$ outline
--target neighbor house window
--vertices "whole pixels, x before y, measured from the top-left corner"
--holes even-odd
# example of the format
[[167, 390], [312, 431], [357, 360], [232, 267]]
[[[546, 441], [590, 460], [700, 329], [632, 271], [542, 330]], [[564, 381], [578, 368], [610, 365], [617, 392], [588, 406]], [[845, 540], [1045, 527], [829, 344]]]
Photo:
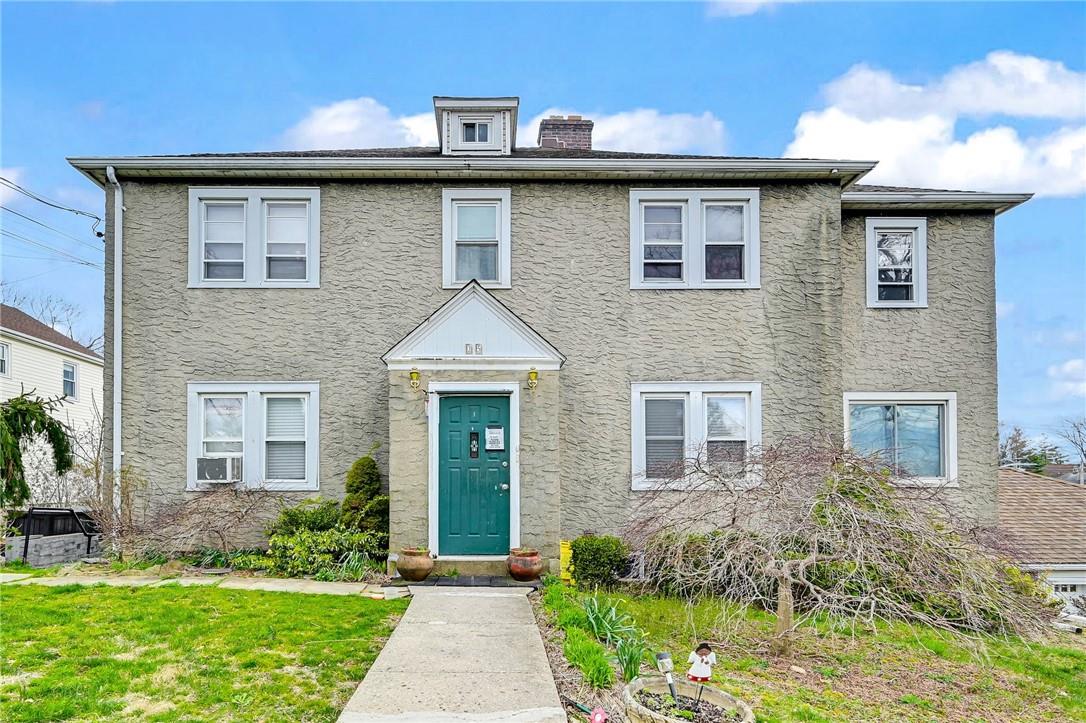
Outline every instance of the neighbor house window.
[[758, 288], [760, 284], [759, 259], [759, 191], [755, 189], [736, 189], [654, 190], [644, 189], [630, 192], [631, 252], [631, 288]]
[[10, 376], [11, 352], [10, 345], [6, 343], [0, 343], [0, 376]]
[[703, 465], [733, 472], [740, 470], [752, 448], [761, 444], [761, 383], [714, 382], [706, 383], [667, 382], [663, 383], [636, 383], [632, 385], [632, 486], [636, 491], [662, 486], [683, 486], [695, 459], [700, 459]]
[[188, 384], [189, 438], [189, 489], [203, 489], [216, 484], [228, 483], [279, 490], [318, 490], [319, 441], [317, 435], [319, 412], [319, 386], [315, 383], [260, 383], [200, 382]]
[[211, 288], [272, 287], [319, 287], [319, 188], [189, 188], [189, 286]]
[[446, 189], [443, 193], [443, 283], [446, 288], [456, 288], [473, 280], [491, 288], [509, 288], [511, 281], [510, 203], [510, 189]]
[[867, 218], [866, 226], [867, 301], [870, 308], [914, 308], [927, 306], [926, 252], [927, 242], [926, 218]]
[[1053, 585], [1054, 591], [1059, 594], [1068, 594], [1073, 595], [1081, 592], [1082, 593], [1086, 594], [1086, 585], [1061, 583], [1057, 583]]
[[63, 395], [72, 399], [77, 399], [77, 371], [75, 363], [64, 362], [62, 372], [62, 381]]
[[462, 122], [462, 142], [467, 143], [490, 143], [490, 122], [467, 121]]
[[879, 457], [893, 473], [915, 483], [940, 483], [954, 480], [956, 476], [956, 393], [850, 393], [845, 395], [846, 432], [850, 446], [860, 454]]

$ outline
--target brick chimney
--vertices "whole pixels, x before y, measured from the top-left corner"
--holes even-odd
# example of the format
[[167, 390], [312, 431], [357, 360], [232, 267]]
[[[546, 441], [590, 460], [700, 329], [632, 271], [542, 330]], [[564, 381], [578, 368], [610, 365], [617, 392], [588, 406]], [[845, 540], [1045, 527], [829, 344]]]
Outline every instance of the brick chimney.
[[541, 121], [538, 136], [539, 147], [552, 148], [586, 150], [592, 150], [592, 137], [593, 121], [584, 119], [579, 115], [570, 115], [566, 117], [559, 115], [553, 115]]

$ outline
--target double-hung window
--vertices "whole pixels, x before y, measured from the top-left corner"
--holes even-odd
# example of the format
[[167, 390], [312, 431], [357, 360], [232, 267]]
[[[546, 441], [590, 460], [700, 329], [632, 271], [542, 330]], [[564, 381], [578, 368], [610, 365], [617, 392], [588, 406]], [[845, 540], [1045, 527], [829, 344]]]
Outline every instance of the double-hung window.
[[927, 239], [926, 218], [882, 218], [872, 217], [866, 219], [866, 252], [867, 306], [873, 308], [922, 308], [927, 306], [927, 266], [926, 261]]
[[11, 375], [10, 369], [11, 361], [11, 349], [9, 344], [5, 343], [0, 343], [0, 376], [7, 377]]
[[189, 441], [188, 489], [202, 489], [225, 483], [276, 490], [318, 490], [319, 441], [317, 435], [319, 415], [319, 386], [315, 383], [265, 383], [196, 382], [188, 384]]
[[473, 280], [489, 288], [509, 288], [511, 284], [511, 259], [510, 210], [511, 194], [509, 189], [444, 189], [443, 194], [443, 284], [445, 288], [458, 288]]
[[320, 189], [257, 187], [189, 188], [189, 287], [213, 288], [272, 287], [314, 288], [319, 286], [319, 233]]
[[77, 368], [75, 363], [64, 362], [62, 369], [62, 388], [64, 396], [74, 400], [77, 399]]
[[631, 288], [758, 288], [760, 284], [759, 193], [758, 189], [641, 189], [630, 192], [631, 258]]
[[761, 444], [761, 384], [753, 382], [665, 382], [661, 383], [633, 383], [632, 388], [632, 488], [636, 490], [653, 489], [662, 486], [683, 486], [695, 460], [710, 468], [720, 468], [725, 475], [741, 471], [751, 449]]
[[861, 455], [880, 457], [893, 473], [902, 477], [910, 484], [941, 484], [954, 481], [957, 473], [956, 393], [845, 393], [845, 412], [846, 434], [849, 445]]

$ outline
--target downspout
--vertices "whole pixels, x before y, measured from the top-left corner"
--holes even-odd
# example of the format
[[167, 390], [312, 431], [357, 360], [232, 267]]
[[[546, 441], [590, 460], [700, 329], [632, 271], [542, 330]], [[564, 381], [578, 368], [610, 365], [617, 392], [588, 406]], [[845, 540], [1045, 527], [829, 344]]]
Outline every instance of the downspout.
[[113, 214], [114, 218], [113, 291], [113, 312], [112, 327], [113, 331], [112, 384], [112, 449], [113, 505], [115, 512], [119, 514], [121, 509], [121, 479], [122, 459], [121, 438], [122, 384], [122, 320], [121, 305], [122, 301], [123, 241], [123, 189], [117, 179], [113, 165], [106, 167], [106, 176], [114, 188]]

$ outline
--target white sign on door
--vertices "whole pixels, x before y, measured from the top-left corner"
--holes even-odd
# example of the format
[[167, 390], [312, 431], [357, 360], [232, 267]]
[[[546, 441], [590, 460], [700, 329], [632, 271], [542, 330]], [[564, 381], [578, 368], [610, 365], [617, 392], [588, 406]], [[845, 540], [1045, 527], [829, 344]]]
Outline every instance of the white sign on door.
[[486, 451], [504, 451], [505, 447], [504, 441], [505, 441], [504, 427], [487, 427], [485, 437], [485, 447]]

